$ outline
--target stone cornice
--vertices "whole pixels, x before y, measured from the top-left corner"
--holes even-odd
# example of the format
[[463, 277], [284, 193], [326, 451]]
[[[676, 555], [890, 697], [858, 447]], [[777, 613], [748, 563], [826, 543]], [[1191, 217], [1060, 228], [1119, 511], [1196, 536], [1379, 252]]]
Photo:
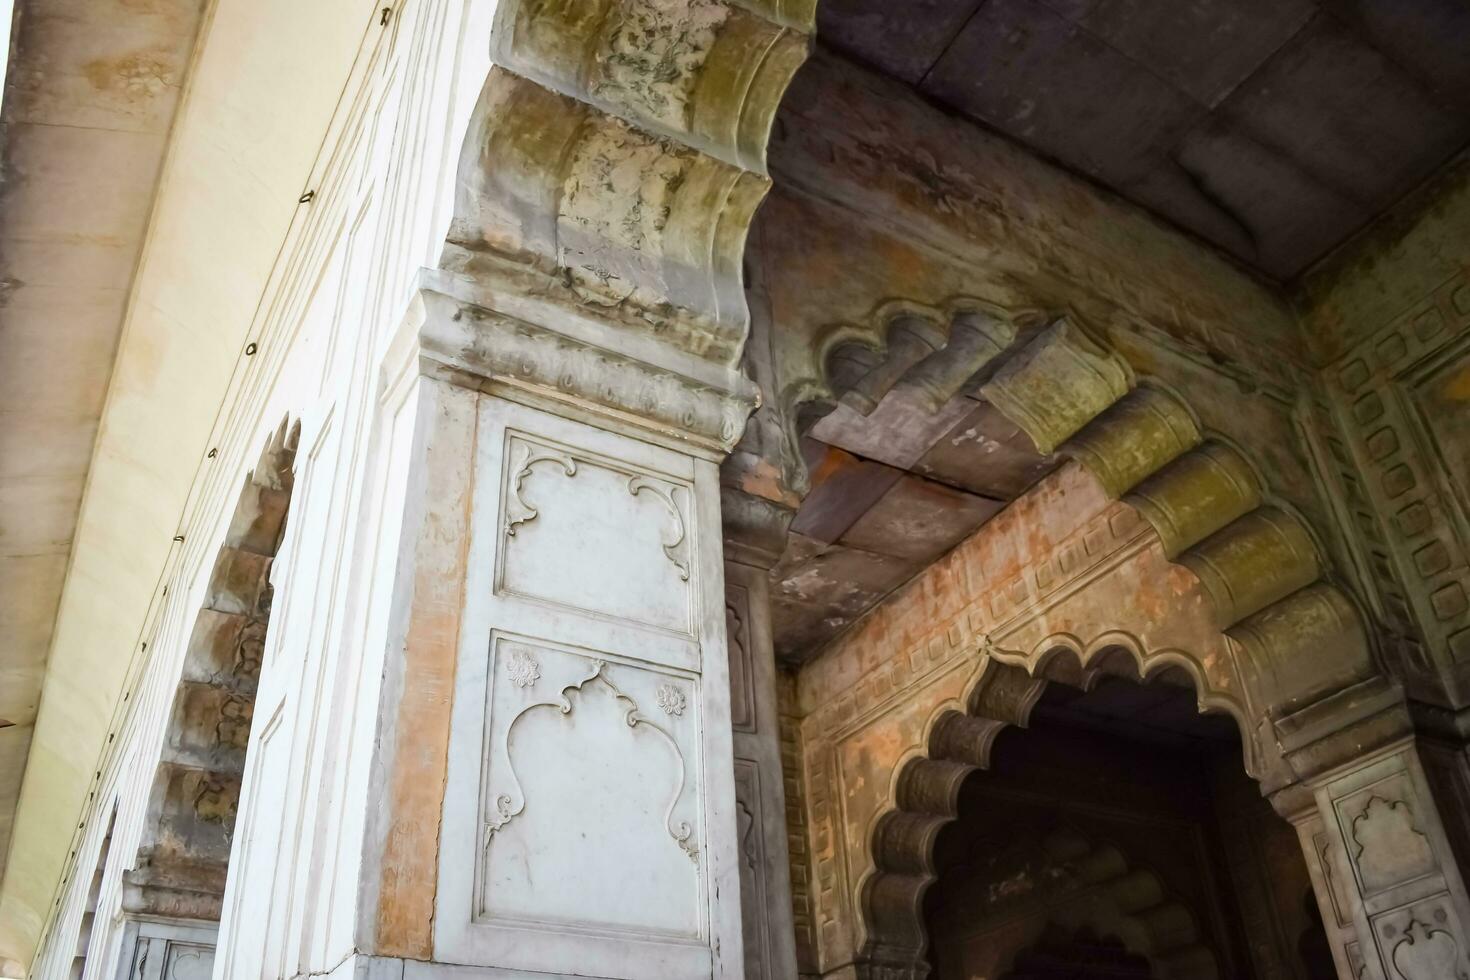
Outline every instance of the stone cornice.
[[[656, 344], [643, 345], [644, 358], [634, 355], [620, 334], [594, 320], [579, 319], [573, 310], [557, 316], [518, 317], [476, 302], [488, 299], [473, 282], [435, 271], [426, 271], [405, 324], [403, 341], [412, 343], [421, 371], [465, 385], [491, 390], [499, 388], [527, 399], [560, 402], [579, 413], [600, 416], [602, 420], [717, 457], [730, 451], [758, 400], [757, 389], [736, 370], [720, 368]], [[529, 310], [510, 302], [511, 309]]]

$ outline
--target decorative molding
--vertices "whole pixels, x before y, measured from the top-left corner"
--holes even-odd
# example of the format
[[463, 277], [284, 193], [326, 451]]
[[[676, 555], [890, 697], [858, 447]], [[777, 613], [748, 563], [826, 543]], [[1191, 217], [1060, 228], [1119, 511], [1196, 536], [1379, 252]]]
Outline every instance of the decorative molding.
[[735, 761], [736, 812], [736, 831], [739, 845], [742, 919], [746, 957], [745, 976], [757, 980], [774, 980], [770, 918], [767, 912], [770, 897], [767, 879], [765, 840], [761, 817], [764, 801], [759, 763], [737, 757]]
[[515, 446], [521, 460], [513, 466], [509, 480], [509, 488], [505, 508], [504, 534], [514, 536], [519, 526], [535, 519], [539, 513], [537, 509], [526, 502], [522, 495], [525, 481], [536, 464], [542, 462], [553, 462], [559, 464], [567, 477], [573, 477], [577, 471], [576, 462], [566, 453], [547, 450], [538, 450], [528, 443], [516, 441]]
[[992, 379], [980, 388], [983, 396], [1029, 436], [1040, 454], [1051, 454], [1098, 415], [1129, 392], [1134, 383], [1132, 369], [1119, 356], [1090, 337], [1074, 321], [1060, 319], [1008, 360]]
[[745, 587], [727, 582], [725, 607], [727, 642], [730, 673], [732, 729], [739, 732], [754, 733], [758, 730], [755, 667], [749, 633], [749, 593]]
[[[1357, 343], [1323, 370], [1357, 471], [1363, 475], [1353, 511], [1359, 514], [1357, 532], [1366, 541], [1389, 620], [1406, 637], [1399, 655], [1417, 696], [1457, 707], [1470, 702], [1470, 556], [1465, 549], [1470, 530], [1466, 496], [1470, 490], [1445, 470], [1432, 423], [1418, 403], [1423, 387], [1453, 365], [1470, 360], [1470, 274], [1460, 272], [1402, 314]], [[1419, 635], [1428, 649], [1419, 649]]]
[[1372, 895], [1390, 887], [1435, 871], [1437, 864], [1429, 839], [1415, 826], [1412, 808], [1402, 799], [1389, 799], [1374, 792], [1349, 823], [1349, 835], [1356, 848], [1352, 858], [1362, 880], [1365, 895]]
[[[675, 821], [674, 812], [683, 793], [688, 776], [687, 764], [675, 738], [668, 730], [644, 717], [635, 701], [608, 678], [606, 660], [582, 657], [589, 664], [586, 676], [563, 687], [554, 700], [532, 702], [519, 710], [507, 725], [499, 747], [491, 749], [504, 760], [507, 785], [496, 791], [487, 784], [485, 792], [486, 806], [481, 819], [480, 861], [483, 868], [488, 866], [491, 848], [497, 835], [524, 813], [527, 805], [511, 752], [511, 740], [517, 725], [532, 712], [550, 709], [569, 716], [577, 707], [571, 695], [582, 693], [586, 686], [595, 681], [605, 686], [617, 701], [626, 705], [623, 721], [630, 728], [644, 728], [659, 736], [672, 751], [677, 762], [677, 778], [674, 791], [664, 810], [663, 822], [671, 839], [692, 862], [699, 864], [699, 848], [693, 837], [693, 827], [686, 821]], [[682, 714], [684, 695], [666, 684], [659, 688], [659, 705], [670, 715]], [[679, 702], [677, 712], [665, 707], [665, 689], [673, 691]], [[482, 887], [479, 896], [478, 914], [485, 915], [485, 893]]]
[[664, 553], [678, 570], [681, 580], [688, 582], [690, 575], [690, 566], [687, 553], [688, 549], [686, 525], [683, 514], [673, 498], [673, 489], [665, 490], [648, 477], [640, 475], [629, 478], [628, 489], [631, 495], [636, 496], [646, 490], [665, 504], [669, 511], [674, 523], [674, 532], [673, 541], [661, 545]]
[[[733, 447], [759, 397], [755, 387], [737, 372], [721, 368], [713, 371], [696, 359], [649, 349], [648, 339], [620, 338], [595, 324], [580, 321], [574, 313], [520, 307], [485, 290], [472, 280], [442, 272], [424, 272], [407, 325], [416, 332], [421, 368], [452, 382], [476, 386], [499, 385], [556, 402], [579, 412], [591, 409], [624, 423], [722, 456]], [[539, 326], [531, 317], [551, 319], [555, 326]], [[486, 305], [497, 302], [513, 314]], [[628, 351], [641, 351], [645, 356], [631, 356]]]

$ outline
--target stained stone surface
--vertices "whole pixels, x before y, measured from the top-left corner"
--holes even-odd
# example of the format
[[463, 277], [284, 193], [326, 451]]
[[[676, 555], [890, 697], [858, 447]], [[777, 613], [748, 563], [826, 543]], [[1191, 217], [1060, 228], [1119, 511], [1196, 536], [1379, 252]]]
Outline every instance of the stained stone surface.
[[1102, 184], [1277, 279], [1290, 280], [1421, 181], [1470, 140], [1470, 74], [1462, 54], [1470, 44], [1470, 10], [1453, 0], [1413, 3], [1373, 0], [1215, 0], [1199, 3], [1146, 0], [931, 0], [916, 7], [868, 0], [829, 0], [819, 7], [819, 34], [827, 43]]

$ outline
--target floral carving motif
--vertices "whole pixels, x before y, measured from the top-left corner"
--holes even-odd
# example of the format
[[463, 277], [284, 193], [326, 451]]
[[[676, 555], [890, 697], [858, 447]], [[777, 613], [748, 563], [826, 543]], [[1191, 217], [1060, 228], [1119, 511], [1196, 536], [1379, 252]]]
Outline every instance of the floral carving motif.
[[540, 676], [540, 666], [533, 656], [522, 650], [516, 650], [511, 653], [506, 662], [506, 668], [511, 681], [516, 687], [525, 688], [532, 686]]
[[[676, 787], [664, 811], [664, 826], [672, 840], [691, 861], [698, 865], [700, 848], [693, 835], [693, 827], [689, 822], [675, 819], [675, 812], [684, 793], [688, 774], [683, 753], [673, 735], [667, 730], [643, 716], [637, 704], [607, 676], [607, 662], [599, 658], [588, 660], [588, 673], [580, 679], [563, 687], [558, 695], [551, 700], [533, 702], [523, 709], [511, 720], [500, 749], [506, 756], [506, 786], [493, 795], [493, 812], [484, 813], [482, 827], [481, 860], [486, 861], [495, 837], [525, 810], [526, 802], [515, 766], [509, 756], [510, 734], [527, 715], [538, 710], [553, 710], [569, 716], [576, 707], [572, 695], [581, 695], [589, 684], [599, 682], [624, 706], [623, 721], [629, 728], [644, 728], [661, 738], [672, 750], [677, 762]], [[673, 685], [665, 684], [658, 689], [656, 697], [660, 707], [671, 714], [683, 713], [686, 697]], [[677, 711], [672, 711], [665, 703], [665, 690], [677, 698]], [[521, 651], [516, 651], [506, 663], [511, 663]]]
[[682, 716], [687, 704], [686, 695], [674, 685], [665, 683], [659, 686], [656, 693], [656, 701], [659, 707], [667, 714], [671, 716]]

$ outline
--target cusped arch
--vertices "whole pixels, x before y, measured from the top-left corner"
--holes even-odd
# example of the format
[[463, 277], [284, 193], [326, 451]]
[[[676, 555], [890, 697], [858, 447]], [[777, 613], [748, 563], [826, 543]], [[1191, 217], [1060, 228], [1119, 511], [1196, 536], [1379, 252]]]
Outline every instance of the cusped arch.
[[749, 223], [771, 183], [765, 171], [766, 147], [780, 98], [809, 50], [815, 0], [672, 0], [590, 0], [581, 4], [510, 0], [497, 6], [490, 44], [494, 62], [474, 110], [461, 155], [454, 219], [442, 265], [451, 272], [493, 274], [530, 298], [572, 303], [604, 323], [657, 332], [663, 340], [695, 357], [732, 368], [738, 359], [749, 321], [740, 273]]
[[[1135, 666], [1139, 679], [1180, 667], [1197, 683], [1205, 681], [1193, 657], [1176, 650], [1144, 651], [1129, 634], [1109, 633], [1085, 644], [1066, 634], [1053, 634], [1027, 652], [1001, 650], [988, 643], [962, 697], [934, 704], [923, 727], [922, 741], [903, 752], [894, 768], [886, 808], [872, 815], [864, 829], [867, 865], [854, 883], [855, 907], [860, 911], [857, 948], [860, 960], [871, 974], [903, 980], [921, 980], [928, 975], [926, 955], [928, 939], [923, 918], [923, 898], [938, 876], [934, 849], [940, 830], [957, 818], [960, 787], [970, 774], [989, 767], [997, 736], [1008, 727], [1028, 727], [1031, 713], [1049, 683], [1089, 684], [1102, 673], [1116, 673], [1120, 654]], [[1246, 736], [1243, 708], [1229, 695], [1194, 688], [1201, 711], [1217, 711], [1232, 718]], [[1258, 764], [1248, 757], [1247, 767]]]
[[1009, 650], [986, 638], [981, 649], [995, 661], [1025, 670], [1032, 678], [1063, 683], [1089, 690], [1104, 677], [1111, 676], [1145, 684], [1174, 669], [1187, 676], [1195, 694], [1196, 708], [1200, 714], [1218, 714], [1232, 719], [1240, 736], [1245, 772], [1256, 780], [1262, 777], [1264, 764], [1256, 727], [1244, 703], [1235, 694], [1217, 688], [1202, 667], [1198, 655], [1171, 646], [1148, 650], [1135, 635], [1121, 630], [1109, 630], [1086, 642], [1072, 633], [1055, 632], [1039, 640], [1028, 650]]

